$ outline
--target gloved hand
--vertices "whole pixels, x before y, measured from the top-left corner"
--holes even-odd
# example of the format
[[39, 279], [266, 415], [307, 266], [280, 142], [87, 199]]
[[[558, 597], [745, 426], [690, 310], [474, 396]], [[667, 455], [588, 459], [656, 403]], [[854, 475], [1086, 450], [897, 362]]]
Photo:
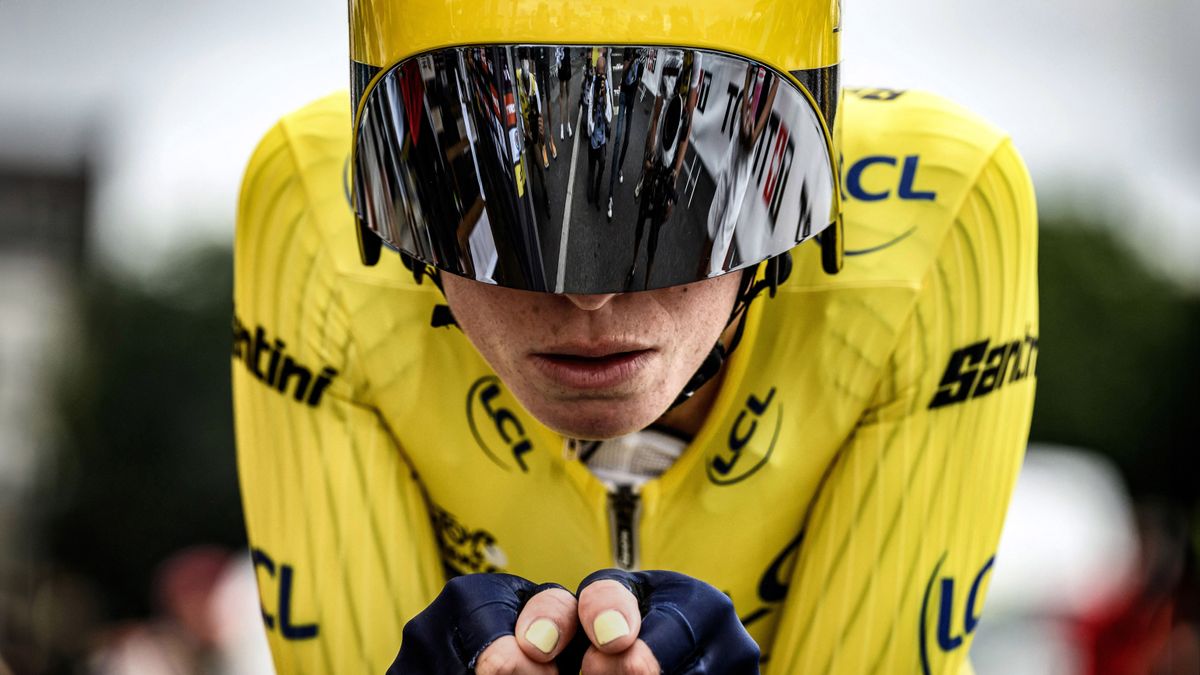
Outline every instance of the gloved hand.
[[579, 674], [581, 658], [588, 644], [585, 636], [577, 630], [577, 606], [574, 595], [557, 584], [537, 585], [520, 577], [504, 574], [476, 574], [452, 578], [436, 599], [404, 627], [400, 652], [388, 671], [389, 675], [477, 674], [516, 673], [536, 675]]
[[662, 673], [666, 675], [739, 675], [758, 672], [760, 650], [740, 622], [728, 597], [707, 583], [679, 573], [666, 571], [629, 572], [612, 569], [592, 573], [581, 583], [577, 593], [580, 621], [592, 644], [583, 658], [582, 671], [585, 675], [608, 673]]

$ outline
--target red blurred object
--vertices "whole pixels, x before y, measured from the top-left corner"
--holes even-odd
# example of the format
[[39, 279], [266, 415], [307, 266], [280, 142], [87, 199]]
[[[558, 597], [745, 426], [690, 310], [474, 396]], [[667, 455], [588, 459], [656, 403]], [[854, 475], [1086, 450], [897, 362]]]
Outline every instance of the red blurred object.
[[1133, 578], [1128, 588], [1113, 602], [1098, 608], [1075, 624], [1075, 636], [1085, 662], [1085, 673], [1092, 675], [1196, 675], [1200, 672], [1200, 588], [1197, 582], [1195, 555], [1187, 536], [1187, 521], [1158, 508], [1148, 508], [1139, 513], [1139, 529], [1141, 536], [1140, 574]]
[[185, 549], [173, 555], [160, 565], [157, 572], [154, 587], [155, 595], [164, 613], [179, 624], [184, 632], [203, 647], [212, 647], [217, 643], [219, 626], [213, 621], [210, 609], [210, 599], [231, 560], [229, 551], [211, 546], [198, 546]]

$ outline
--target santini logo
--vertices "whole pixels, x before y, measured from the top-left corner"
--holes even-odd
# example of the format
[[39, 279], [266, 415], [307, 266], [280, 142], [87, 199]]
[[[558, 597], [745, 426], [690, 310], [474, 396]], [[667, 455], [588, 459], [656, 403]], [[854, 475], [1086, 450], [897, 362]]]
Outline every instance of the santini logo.
[[1035, 373], [1038, 337], [1027, 334], [1024, 338], [997, 345], [989, 350], [990, 340], [986, 339], [957, 350], [951, 356], [938, 388], [928, 407], [934, 409], [984, 396], [1008, 383], [1017, 382]]
[[327, 365], [315, 378], [311, 369], [300, 364], [286, 353], [286, 343], [279, 339], [272, 340], [261, 325], [256, 327], [253, 336], [235, 314], [233, 321], [233, 357], [241, 360], [252, 375], [262, 383], [285, 395], [290, 391], [296, 401], [315, 407], [319, 404], [326, 389], [338, 373]]

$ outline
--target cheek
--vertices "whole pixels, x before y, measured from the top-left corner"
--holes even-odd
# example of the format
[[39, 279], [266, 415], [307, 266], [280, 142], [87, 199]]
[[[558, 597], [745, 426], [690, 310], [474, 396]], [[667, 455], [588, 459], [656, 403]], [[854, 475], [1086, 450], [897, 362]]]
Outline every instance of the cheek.
[[533, 312], [517, 298], [509, 297], [513, 291], [447, 276], [443, 280], [446, 299], [457, 322], [464, 334], [489, 363], [498, 368], [511, 359], [508, 352], [516, 346], [524, 344], [523, 329], [530, 324]]
[[675, 319], [674, 323], [678, 342], [693, 345], [703, 344], [705, 350], [711, 347], [728, 323], [738, 289], [738, 275], [734, 274], [674, 289], [671, 299], [672, 306], [667, 309]]

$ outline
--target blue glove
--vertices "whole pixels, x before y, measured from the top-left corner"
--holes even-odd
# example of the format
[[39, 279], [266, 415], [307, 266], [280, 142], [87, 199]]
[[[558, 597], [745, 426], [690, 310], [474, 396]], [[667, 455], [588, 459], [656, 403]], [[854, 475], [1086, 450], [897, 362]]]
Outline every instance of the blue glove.
[[[405, 625], [399, 654], [388, 671], [388, 675], [415, 674], [425, 675], [442, 674], [468, 675], [473, 672], [476, 659], [492, 642], [506, 635], [513, 635], [518, 616], [528, 599], [544, 590], [563, 587], [557, 584], [538, 585], [519, 577], [506, 574], [471, 574], [450, 579], [436, 599], [424, 610]], [[577, 631], [575, 639], [558, 657], [556, 664], [562, 673], [578, 674], [589, 641], [583, 631]]]
[[729, 598], [711, 585], [683, 574], [667, 571], [628, 572], [610, 569], [593, 573], [582, 581], [576, 595], [580, 596], [587, 586], [599, 580], [614, 580], [628, 588], [637, 599], [642, 619], [638, 637], [651, 649], [664, 675], [738, 675], [759, 672], [760, 650], [739, 620]]

